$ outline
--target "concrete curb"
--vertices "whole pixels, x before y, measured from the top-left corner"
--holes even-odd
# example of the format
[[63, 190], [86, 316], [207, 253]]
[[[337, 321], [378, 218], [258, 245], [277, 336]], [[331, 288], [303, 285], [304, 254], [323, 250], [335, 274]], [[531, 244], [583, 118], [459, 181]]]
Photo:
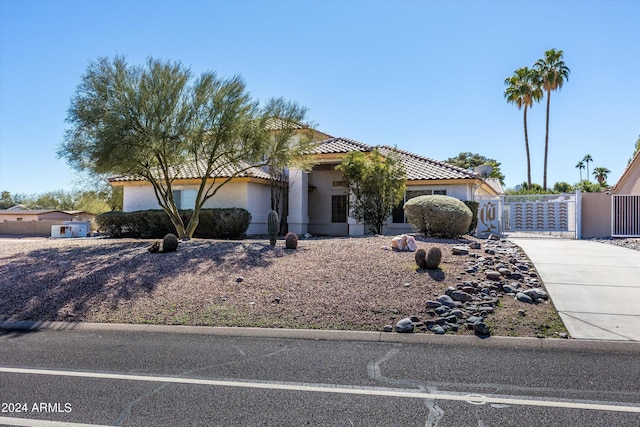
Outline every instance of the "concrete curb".
[[290, 329], [192, 326], [97, 323], [63, 322], [7, 321], [0, 321], [0, 330], [20, 332], [55, 331], [96, 332], [134, 332], [205, 335], [213, 336], [319, 340], [375, 342], [412, 344], [462, 345], [483, 348], [500, 348], [587, 351], [620, 352], [640, 354], [640, 342], [630, 341], [521, 338], [496, 336], [483, 339], [473, 336], [421, 334], [405, 334], [380, 332]]

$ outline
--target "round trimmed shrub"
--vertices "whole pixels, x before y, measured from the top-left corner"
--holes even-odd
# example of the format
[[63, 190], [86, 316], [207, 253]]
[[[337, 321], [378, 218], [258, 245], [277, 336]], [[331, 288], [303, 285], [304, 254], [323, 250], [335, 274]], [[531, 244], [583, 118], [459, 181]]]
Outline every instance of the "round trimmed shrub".
[[441, 195], [427, 195], [413, 198], [405, 203], [404, 208], [407, 219], [414, 227], [418, 231], [426, 236], [453, 238], [457, 237], [468, 232], [473, 216], [471, 210], [461, 201], [453, 197]]

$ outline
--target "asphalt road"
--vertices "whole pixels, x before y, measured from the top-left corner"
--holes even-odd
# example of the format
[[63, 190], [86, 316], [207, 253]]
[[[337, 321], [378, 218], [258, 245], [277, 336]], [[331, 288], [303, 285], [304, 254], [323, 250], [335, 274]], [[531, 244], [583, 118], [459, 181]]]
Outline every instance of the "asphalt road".
[[0, 425], [52, 426], [63, 425], [182, 426], [297, 426], [301, 425], [378, 426], [631, 426], [640, 425], [640, 348], [637, 344], [624, 347], [562, 345], [549, 349], [502, 343], [496, 346], [476, 338], [427, 344], [244, 337], [117, 331], [58, 331], [16, 332], [0, 331]]

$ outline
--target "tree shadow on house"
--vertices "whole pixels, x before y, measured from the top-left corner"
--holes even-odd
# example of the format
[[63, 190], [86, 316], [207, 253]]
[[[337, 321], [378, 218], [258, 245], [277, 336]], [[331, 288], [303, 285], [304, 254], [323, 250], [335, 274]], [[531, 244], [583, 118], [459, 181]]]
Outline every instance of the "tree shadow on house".
[[195, 240], [180, 243], [177, 251], [169, 253], [150, 253], [147, 249], [153, 241], [147, 240], [105, 240], [81, 243], [51, 241], [51, 247], [0, 257], [0, 320], [65, 321], [78, 321], [90, 318], [98, 306], [109, 304], [115, 309], [120, 303], [148, 297], [169, 278], [175, 282], [183, 276], [196, 275], [234, 278], [244, 271], [268, 267], [280, 257], [288, 256], [291, 252], [280, 246], [272, 247], [265, 241], [221, 241]]

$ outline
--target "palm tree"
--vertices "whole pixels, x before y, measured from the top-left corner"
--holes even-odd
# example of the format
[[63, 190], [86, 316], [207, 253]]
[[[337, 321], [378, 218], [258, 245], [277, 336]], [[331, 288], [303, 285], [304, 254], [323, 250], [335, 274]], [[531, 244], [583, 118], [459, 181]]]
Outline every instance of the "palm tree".
[[513, 75], [505, 80], [506, 89], [504, 95], [508, 103], [514, 103], [520, 111], [524, 106], [524, 114], [523, 118], [526, 154], [527, 158], [527, 189], [531, 189], [531, 165], [529, 145], [528, 140], [527, 117], [527, 109], [532, 106], [534, 101], [537, 102], [543, 97], [542, 86], [542, 82], [538, 73], [533, 69], [527, 67], [523, 67], [516, 70]]
[[582, 182], [582, 170], [585, 169], [585, 165], [583, 161], [580, 161], [575, 167], [579, 169], [580, 173], [580, 182]]
[[547, 190], [547, 175], [548, 153], [549, 120], [550, 104], [550, 99], [551, 91], [559, 90], [568, 79], [570, 70], [563, 61], [563, 50], [552, 49], [545, 52], [545, 57], [536, 61], [534, 67], [539, 73], [543, 83], [543, 88], [547, 95], [546, 112], [546, 122], [545, 145], [544, 165], [543, 188]]
[[587, 176], [587, 180], [589, 180], [589, 163], [593, 161], [593, 160], [590, 154], [586, 154], [588, 155], [585, 155], [582, 161], [586, 164]]
[[604, 167], [595, 167], [593, 173], [594, 177], [595, 177], [600, 185], [603, 186], [605, 185], [608, 175], [611, 171], [608, 169]]

